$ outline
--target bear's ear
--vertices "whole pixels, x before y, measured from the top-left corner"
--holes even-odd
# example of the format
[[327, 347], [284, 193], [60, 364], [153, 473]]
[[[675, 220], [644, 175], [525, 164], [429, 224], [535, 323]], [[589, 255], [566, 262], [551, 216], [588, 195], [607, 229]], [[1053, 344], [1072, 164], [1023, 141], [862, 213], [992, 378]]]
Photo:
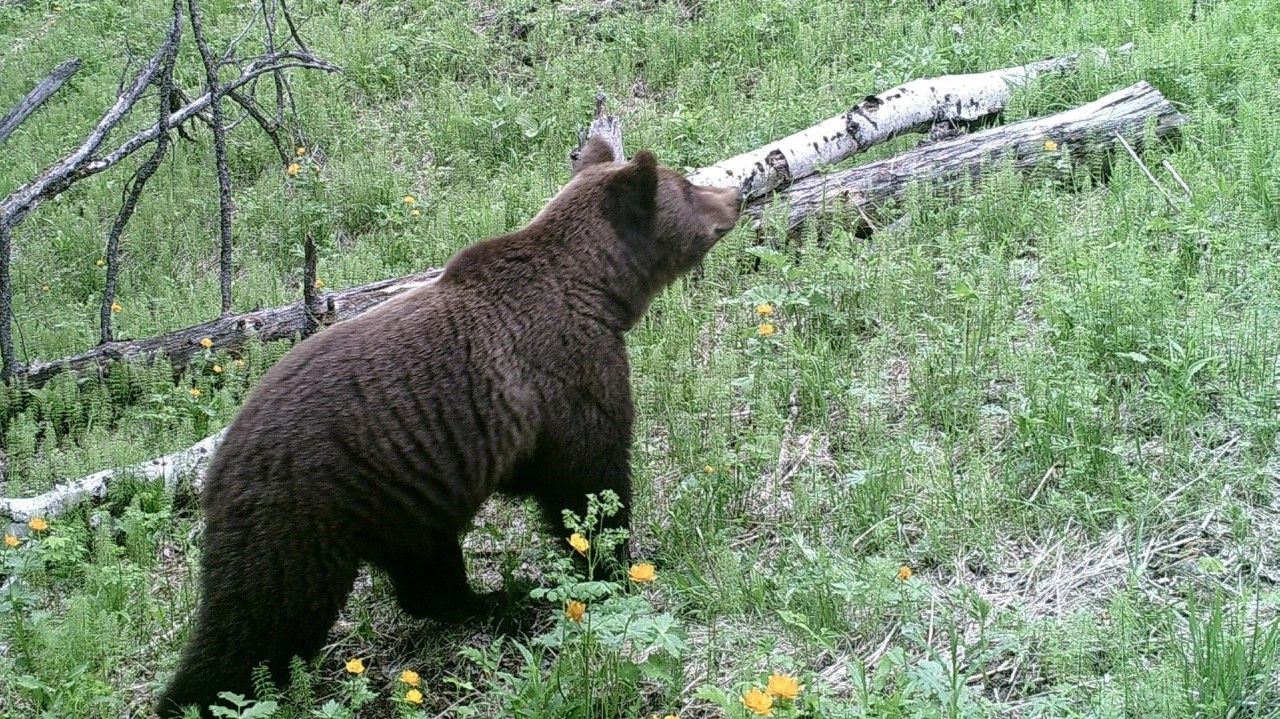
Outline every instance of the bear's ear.
[[640, 150], [628, 164], [611, 175], [605, 183], [605, 211], [608, 218], [619, 230], [646, 233], [656, 211], [656, 196], [658, 179], [656, 156], [648, 150]]
[[593, 137], [584, 145], [573, 152], [571, 158], [572, 175], [576, 175], [586, 167], [596, 164], [613, 162], [615, 159], [612, 147], [604, 140], [598, 137]]

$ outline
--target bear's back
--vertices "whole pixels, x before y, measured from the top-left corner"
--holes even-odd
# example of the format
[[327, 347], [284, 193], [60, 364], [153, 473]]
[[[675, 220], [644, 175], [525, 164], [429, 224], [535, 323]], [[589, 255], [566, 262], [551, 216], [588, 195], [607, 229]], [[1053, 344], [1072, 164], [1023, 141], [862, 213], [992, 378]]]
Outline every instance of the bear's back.
[[446, 283], [416, 289], [367, 313], [327, 329], [299, 344], [267, 373], [235, 419], [211, 467], [205, 494], [206, 511], [215, 522], [221, 508], [242, 504], [247, 492], [257, 504], [282, 507], [329, 502], [354, 518], [406, 511], [406, 504], [450, 518], [477, 507], [502, 482], [537, 439], [542, 412], [537, 364], [524, 361], [538, 329], [528, 319], [516, 321], [507, 305]]

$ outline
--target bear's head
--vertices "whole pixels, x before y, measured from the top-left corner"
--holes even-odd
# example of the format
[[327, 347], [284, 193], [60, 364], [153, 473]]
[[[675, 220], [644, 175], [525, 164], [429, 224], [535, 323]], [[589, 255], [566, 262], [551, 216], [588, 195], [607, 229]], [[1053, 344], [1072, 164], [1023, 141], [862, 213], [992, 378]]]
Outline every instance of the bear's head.
[[737, 189], [693, 185], [676, 170], [658, 164], [655, 155], [646, 149], [638, 152], [630, 162], [615, 162], [610, 146], [597, 138], [587, 143], [574, 163], [574, 179], [566, 189], [569, 194], [590, 193], [629, 254], [652, 273], [650, 290], [657, 290], [696, 265], [718, 240], [734, 228], [740, 216], [743, 194]]

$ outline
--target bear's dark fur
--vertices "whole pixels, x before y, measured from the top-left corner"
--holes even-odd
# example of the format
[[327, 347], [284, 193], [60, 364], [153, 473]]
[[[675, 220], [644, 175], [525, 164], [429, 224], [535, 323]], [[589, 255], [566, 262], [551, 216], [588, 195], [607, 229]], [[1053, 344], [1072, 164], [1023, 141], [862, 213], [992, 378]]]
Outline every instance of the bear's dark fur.
[[[629, 448], [633, 415], [623, 334], [637, 322], [656, 293], [695, 264], [739, 219], [738, 191], [694, 186], [643, 150], [629, 163], [614, 162], [605, 143], [592, 140], [575, 163], [573, 178], [526, 228], [469, 247], [453, 257], [438, 280], [304, 341], [270, 370], [236, 417], [209, 470], [201, 501], [205, 521], [200, 603], [191, 641], [157, 708], [163, 716], [176, 715], [183, 704], [213, 704], [219, 691], [251, 692], [251, 670], [262, 661], [283, 681], [292, 657], [311, 658], [322, 646], [364, 560], [386, 571], [401, 607], [415, 617], [445, 618], [487, 606], [468, 584], [458, 538], [486, 498], [495, 492], [534, 497], [550, 521], [558, 522], [562, 508], [585, 510], [584, 494], [612, 489], [630, 506]], [[630, 524], [625, 507], [615, 526]]]

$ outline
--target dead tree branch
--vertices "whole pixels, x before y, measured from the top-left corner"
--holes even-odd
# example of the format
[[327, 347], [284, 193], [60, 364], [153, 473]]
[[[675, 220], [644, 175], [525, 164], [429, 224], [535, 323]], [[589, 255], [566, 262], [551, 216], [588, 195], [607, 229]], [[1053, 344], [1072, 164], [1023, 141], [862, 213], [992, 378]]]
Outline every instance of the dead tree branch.
[[[226, 128], [223, 117], [222, 100], [225, 91], [218, 79], [219, 65], [210, 50], [204, 33], [199, 0], [187, 0], [193, 36], [203, 62], [206, 78], [206, 92], [210, 97], [212, 129], [219, 195], [220, 280], [221, 314], [229, 313], [232, 306], [231, 280], [232, 268], [232, 232], [231, 223], [233, 208], [226, 144]], [[238, 39], [231, 44], [227, 52], [228, 57], [233, 51]]]
[[[145, 86], [135, 95], [131, 92], [120, 97], [80, 149], [45, 171], [36, 179], [18, 188], [0, 203], [0, 219], [7, 220], [12, 227], [44, 201], [59, 193], [69, 185], [113, 167], [147, 144], [154, 142], [164, 130], [159, 123], [140, 131], [107, 154], [91, 159], [107, 134], [119, 121], [120, 117], [112, 117], [118, 107], [133, 107]], [[260, 56], [248, 64], [239, 77], [223, 86], [224, 93], [239, 89], [261, 75], [291, 69], [308, 69], [339, 73], [342, 68], [304, 53], [289, 51]], [[176, 127], [207, 109], [212, 101], [206, 92], [170, 114], [167, 127]], [[105, 131], [98, 130], [110, 121]], [[148, 81], [155, 78], [153, 73], [147, 76]]]
[[73, 58], [60, 64], [43, 79], [13, 108], [0, 119], [0, 143], [4, 142], [22, 123], [65, 84], [82, 66], [82, 61], [78, 58]]
[[[114, 222], [108, 233], [105, 255], [106, 275], [104, 291], [100, 309], [100, 342], [112, 341], [112, 315], [116, 305], [115, 296], [119, 273], [119, 245], [124, 229], [133, 215], [146, 184], [159, 167], [169, 147], [171, 138], [169, 132], [161, 132], [152, 153], [138, 169], [126, 187], [125, 198]], [[181, 0], [174, 0], [170, 32], [165, 44], [168, 54], [164, 57], [160, 75], [159, 122], [162, 126], [168, 121], [169, 109], [173, 91], [173, 77], [177, 51], [181, 38]]]
[[[252, 20], [230, 44], [219, 61], [206, 44], [197, 0], [187, 0], [193, 32], [205, 68], [205, 94], [174, 109], [172, 102], [185, 96], [173, 81], [181, 37], [182, 5], [175, 0], [166, 41], [128, 81], [122, 81], [116, 100], [76, 150], [0, 200], [0, 354], [3, 360], [0, 376], [5, 379], [22, 373], [12, 340], [12, 263], [14, 230], [28, 214], [72, 184], [113, 167], [144, 146], [155, 142], [155, 147], [127, 184], [121, 208], [107, 235], [106, 252], [107, 278], [100, 310], [100, 338], [104, 343], [112, 340], [111, 317], [119, 274], [119, 249], [124, 230], [135, 211], [145, 185], [158, 168], [170, 145], [169, 131], [192, 117], [200, 117], [212, 129], [219, 186], [220, 210], [219, 221], [222, 314], [231, 308], [231, 218], [233, 209], [225, 137], [228, 128], [222, 113], [222, 97], [230, 96], [267, 131], [285, 159], [278, 132], [281, 123], [264, 123], [253, 93], [240, 90], [265, 74], [273, 74], [293, 102], [282, 72], [295, 67], [339, 72], [337, 67], [311, 54], [298, 36], [283, 0], [261, 0], [263, 12], [270, 15], [265, 54], [245, 60], [238, 77], [223, 83], [217, 74], [222, 65], [242, 63], [233, 57], [238, 45], [255, 24]], [[103, 155], [102, 149], [108, 138], [152, 86], [158, 88], [161, 106], [156, 123]], [[283, 49], [272, 36], [277, 9], [290, 25], [289, 41], [297, 49]], [[281, 116], [285, 108], [277, 106], [276, 113]]]

